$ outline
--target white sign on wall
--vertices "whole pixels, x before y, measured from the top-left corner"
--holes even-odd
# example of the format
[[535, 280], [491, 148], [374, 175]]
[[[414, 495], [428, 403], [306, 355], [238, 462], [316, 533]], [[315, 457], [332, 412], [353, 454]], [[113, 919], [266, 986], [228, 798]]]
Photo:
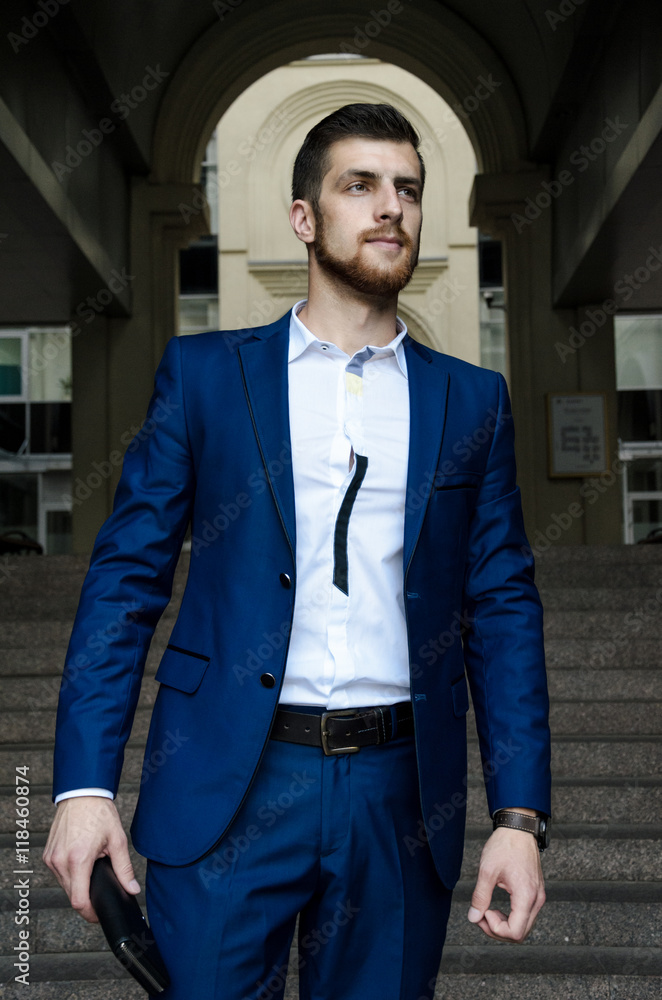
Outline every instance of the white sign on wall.
[[548, 463], [548, 473], [550, 477], [581, 477], [601, 474], [607, 470], [606, 397], [604, 393], [549, 393], [547, 397], [548, 405], [548, 434], [549, 440]]

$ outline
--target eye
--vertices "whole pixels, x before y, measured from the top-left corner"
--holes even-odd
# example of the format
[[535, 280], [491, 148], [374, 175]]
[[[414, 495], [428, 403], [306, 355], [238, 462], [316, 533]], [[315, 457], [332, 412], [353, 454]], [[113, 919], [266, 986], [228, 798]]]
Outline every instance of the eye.
[[365, 183], [357, 181], [350, 184], [348, 190], [358, 190], [360, 191], [367, 190]]
[[408, 198], [414, 201], [418, 201], [418, 191], [414, 189], [408, 187], [404, 187], [399, 189], [398, 193], [403, 195]]

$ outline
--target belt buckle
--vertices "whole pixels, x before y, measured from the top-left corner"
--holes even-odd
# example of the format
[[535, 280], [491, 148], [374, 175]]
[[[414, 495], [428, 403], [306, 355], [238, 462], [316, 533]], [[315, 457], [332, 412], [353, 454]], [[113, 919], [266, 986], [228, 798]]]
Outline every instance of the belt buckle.
[[344, 710], [336, 710], [324, 712], [321, 717], [320, 728], [322, 747], [325, 755], [329, 756], [342, 753], [357, 753], [361, 748], [357, 746], [353, 746], [334, 748], [330, 748], [328, 744], [329, 731], [325, 729], [326, 725], [327, 719], [334, 717], [346, 717], [353, 718], [360, 714], [357, 710], [349, 709]]

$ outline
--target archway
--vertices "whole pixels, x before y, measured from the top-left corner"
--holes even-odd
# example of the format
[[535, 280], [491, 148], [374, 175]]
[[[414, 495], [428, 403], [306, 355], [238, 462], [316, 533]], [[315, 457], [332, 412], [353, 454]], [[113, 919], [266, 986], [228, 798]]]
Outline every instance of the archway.
[[131, 384], [121, 399], [109, 401], [108, 443], [116, 440], [132, 420], [138, 423], [152, 385], [153, 371], [165, 344], [176, 329], [177, 251], [205, 229], [204, 210], [189, 210], [200, 199], [199, 166], [208, 139], [217, 121], [243, 90], [267, 72], [290, 61], [317, 53], [358, 50], [401, 67], [421, 78], [456, 109], [473, 144], [479, 171], [472, 197], [472, 223], [504, 241], [509, 323], [510, 381], [518, 433], [519, 476], [530, 526], [547, 521], [554, 506], [546, 482], [544, 430], [531, 419], [532, 412], [543, 412], [544, 383], [535, 357], [541, 343], [552, 343], [563, 318], [551, 311], [550, 267], [551, 214], [524, 233], [517, 235], [509, 219], [545, 175], [528, 162], [525, 122], [517, 90], [501, 58], [468, 23], [443, 6], [422, 0], [414, 6], [392, 0], [383, 12], [368, 3], [342, 0], [330, 12], [291, 0], [259, 1], [234, 7], [218, 0], [219, 22], [200, 37], [173, 73], [161, 106], [154, 136], [151, 176], [133, 181], [131, 267], [137, 276], [132, 317], [109, 322], [107, 378], [126, 377], [125, 357], [132, 356]]

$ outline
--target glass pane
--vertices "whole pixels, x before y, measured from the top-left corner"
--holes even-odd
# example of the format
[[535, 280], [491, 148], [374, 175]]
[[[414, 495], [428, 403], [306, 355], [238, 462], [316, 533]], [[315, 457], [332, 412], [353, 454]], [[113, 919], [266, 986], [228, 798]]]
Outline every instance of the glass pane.
[[617, 389], [662, 389], [662, 316], [658, 315], [648, 316], [616, 316], [614, 324], [617, 382]]
[[72, 524], [71, 513], [67, 511], [46, 511], [46, 553], [51, 555], [72, 554]]
[[71, 453], [71, 403], [32, 403], [30, 411], [30, 454], [54, 454]]
[[496, 288], [491, 290], [482, 290], [479, 302], [480, 332], [480, 359], [481, 366], [498, 371], [505, 375], [507, 366], [506, 356], [505, 310], [504, 289]]
[[7, 396], [22, 395], [21, 346], [21, 337], [0, 337], [0, 397]]
[[662, 493], [662, 458], [643, 458], [634, 460], [628, 463], [627, 474], [628, 492], [651, 492], [658, 491]]
[[[9, 532], [22, 531], [32, 540], [36, 542], [37, 536], [37, 511], [38, 479], [36, 475], [0, 475], [0, 536]], [[20, 537], [12, 536], [7, 542], [13, 546], [20, 544]]]
[[662, 526], [662, 500], [633, 500], [634, 541], [635, 543], [648, 535], [650, 531]]
[[27, 433], [26, 426], [26, 404], [20, 403], [6, 403], [0, 405], [0, 456], [3, 452], [15, 455], [20, 451], [25, 442]]
[[202, 297], [179, 297], [179, 334], [188, 334], [217, 330], [219, 321], [218, 312], [218, 297]]
[[662, 391], [650, 390], [618, 391], [618, 435], [621, 440], [627, 442], [646, 441], [662, 441]]
[[66, 328], [57, 330], [34, 330], [29, 333], [29, 398], [35, 402], [63, 402], [71, 400], [71, 334]]

